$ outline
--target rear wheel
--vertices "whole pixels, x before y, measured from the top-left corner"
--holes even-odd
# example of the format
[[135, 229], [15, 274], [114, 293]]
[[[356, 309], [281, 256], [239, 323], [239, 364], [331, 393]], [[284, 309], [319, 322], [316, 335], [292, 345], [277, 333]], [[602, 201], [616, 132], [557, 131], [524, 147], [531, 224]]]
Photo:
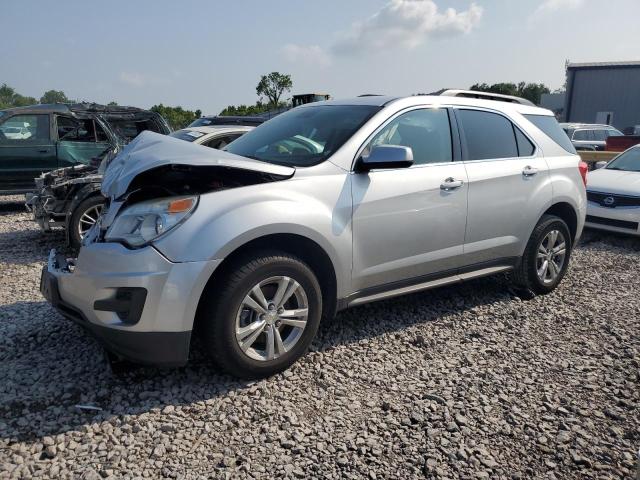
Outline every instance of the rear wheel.
[[551, 292], [558, 286], [565, 274], [568, 267], [572, 246], [571, 234], [567, 225], [561, 218], [551, 215], [544, 215], [538, 223], [531, 236], [519, 265], [514, 272], [515, 283], [520, 287], [538, 294], [545, 294]]
[[204, 347], [220, 368], [233, 375], [246, 378], [258, 378], [272, 375], [287, 368], [306, 352], [317, 330], [322, 312], [322, 301], [321, 290], [315, 275], [307, 265], [296, 257], [283, 253], [265, 253], [236, 263], [223, 278], [210, 285], [205, 293], [206, 299], [200, 312]]
[[72, 214], [71, 220], [69, 224], [69, 237], [71, 246], [76, 249], [80, 248], [82, 240], [88, 231], [97, 221], [101, 213], [105, 203], [105, 199], [99, 195], [94, 195], [82, 201], [75, 209]]

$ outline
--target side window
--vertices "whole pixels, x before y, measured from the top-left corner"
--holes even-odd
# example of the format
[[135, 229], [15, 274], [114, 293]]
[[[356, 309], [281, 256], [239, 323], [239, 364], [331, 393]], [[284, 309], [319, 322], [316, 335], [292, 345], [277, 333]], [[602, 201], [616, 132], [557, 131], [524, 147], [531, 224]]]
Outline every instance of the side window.
[[535, 146], [531, 142], [522, 132], [519, 128], [514, 126], [514, 130], [515, 132], [518, 150], [519, 157], [525, 157], [532, 156], [535, 150]]
[[221, 150], [234, 140], [240, 136], [238, 135], [227, 135], [229, 136], [216, 137], [212, 139], [205, 143], [205, 146], [216, 149]]
[[573, 140], [580, 141], [587, 141], [591, 139], [589, 133], [590, 135], [590, 131], [586, 130], [578, 130], [574, 132]]
[[468, 160], [476, 160], [510, 158], [518, 157], [518, 148], [512, 122], [501, 115], [489, 112], [474, 110], [458, 110], [466, 143]]
[[362, 154], [367, 156], [372, 147], [380, 145], [393, 145], [409, 147], [413, 150], [414, 164], [421, 164], [445, 162], [449, 162], [453, 160], [452, 147], [452, 138], [448, 111], [444, 109], [419, 109], [401, 115], [392, 121], [379, 132], [375, 136], [369, 143]]
[[16, 115], [9, 118], [0, 125], [0, 140], [4, 142], [28, 143], [47, 142], [50, 140], [49, 124], [49, 115], [43, 114], [36, 114], [32, 115]]
[[79, 142], [103, 142], [107, 141], [106, 135], [100, 126], [92, 119], [77, 119], [69, 117], [57, 116], [56, 119], [57, 133], [59, 141]]

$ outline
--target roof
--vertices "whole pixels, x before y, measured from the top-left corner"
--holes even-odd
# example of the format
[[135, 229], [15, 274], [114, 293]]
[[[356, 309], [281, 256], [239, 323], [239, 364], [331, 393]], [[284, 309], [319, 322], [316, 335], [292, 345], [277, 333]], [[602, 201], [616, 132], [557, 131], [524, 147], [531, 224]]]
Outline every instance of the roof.
[[566, 123], [560, 123], [560, 126], [564, 128], [598, 128], [613, 129], [616, 127], [610, 126], [612, 125], [601, 124], [594, 124], [574, 122], [570, 122]]
[[451, 96], [429, 95], [412, 95], [403, 97], [381, 96], [370, 96], [328, 101], [316, 102], [303, 105], [296, 108], [312, 108], [324, 105], [343, 105], [348, 106], [359, 105], [383, 107], [390, 104], [399, 104], [406, 107], [425, 104], [442, 105], [478, 106], [497, 109], [505, 111], [516, 111], [523, 114], [554, 115], [550, 110], [526, 104], [516, 103], [486, 99], [481, 99]]
[[73, 112], [114, 114], [129, 113], [145, 112], [147, 111], [136, 107], [126, 106], [110, 106], [93, 103], [56, 103], [54, 104], [40, 104], [18, 107], [11, 107], [4, 110], [7, 111], [17, 112], [26, 111], [32, 111], [52, 113], [61, 113], [61, 114]]
[[605, 69], [612, 68], [610, 69], [619, 68], [640, 68], [640, 61], [620, 61], [616, 62], [602, 62], [580, 63], [571, 63], [567, 65], [567, 69]]
[[255, 126], [264, 122], [265, 118], [257, 115], [249, 116], [244, 116], [238, 115], [234, 116], [230, 115], [206, 115], [197, 120], [205, 119], [212, 122], [211, 125], [253, 125]]
[[300, 106], [299, 108], [306, 108], [319, 105], [356, 105], [379, 106], [383, 106], [402, 97], [388, 96], [381, 95], [379, 96], [367, 96], [338, 100], [334, 99], [326, 101], [315, 102]]
[[235, 125], [216, 125], [214, 126], [206, 126], [190, 127], [186, 127], [179, 130], [194, 131], [200, 132], [206, 134], [220, 133], [233, 132], [246, 132], [251, 130], [256, 127], [251, 126]]

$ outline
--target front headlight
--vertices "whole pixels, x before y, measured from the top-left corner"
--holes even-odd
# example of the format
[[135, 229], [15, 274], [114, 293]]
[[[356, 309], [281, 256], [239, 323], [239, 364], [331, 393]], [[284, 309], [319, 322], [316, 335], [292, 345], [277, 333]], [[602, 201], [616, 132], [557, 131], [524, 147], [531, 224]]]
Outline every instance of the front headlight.
[[133, 247], [138, 247], [146, 245], [162, 236], [183, 222], [196, 208], [198, 201], [198, 196], [190, 196], [186, 197], [172, 197], [141, 202], [126, 209], [118, 215], [105, 234], [105, 241], [121, 241]]

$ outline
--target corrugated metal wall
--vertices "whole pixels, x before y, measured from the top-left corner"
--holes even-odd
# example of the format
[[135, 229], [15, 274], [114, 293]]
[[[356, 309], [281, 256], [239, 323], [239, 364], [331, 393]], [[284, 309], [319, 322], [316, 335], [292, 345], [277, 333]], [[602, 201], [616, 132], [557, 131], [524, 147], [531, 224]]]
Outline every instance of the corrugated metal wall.
[[613, 112], [612, 124], [619, 129], [640, 124], [640, 67], [606, 67], [608, 68], [584, 69], [569, 69], [568, 86], [570, 90], [567, 106], [571, 111], [565, 111], [566, 121], [575, 122], [596, 123], [598, 112]]

